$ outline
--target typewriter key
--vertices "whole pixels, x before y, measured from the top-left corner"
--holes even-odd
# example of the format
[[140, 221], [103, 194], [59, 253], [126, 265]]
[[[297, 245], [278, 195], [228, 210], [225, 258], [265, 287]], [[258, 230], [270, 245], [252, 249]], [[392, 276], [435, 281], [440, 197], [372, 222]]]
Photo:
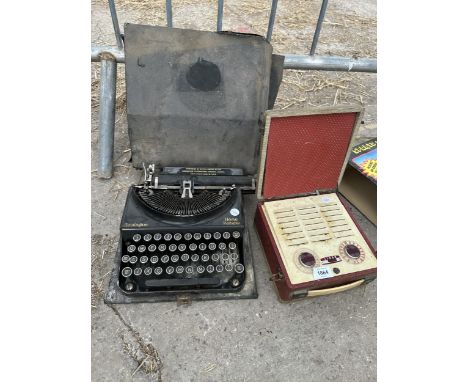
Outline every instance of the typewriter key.
[[185, 253], [186, 254], [182, 254], [181, 259], [183, 261], [188, 261], [189, 259], [189, 255]]
[[229, 249], [234, 250], [236, 248], [236, 244], [234, 242], [230, 242], [229, 245]]
[[213, 262], [217, 262], [219, 259], [219, 254], [216, 253], [212, 255], [212, 260]]
[[158, 261], [159, 260], [157, 256], [153, 256], [150, 258], [150, 262], [153, 264], [156, 264]]
[[186, 250], [186, 244], [179, 244], [178, 249], [181, 253], [182, 252]]
[[147, 256], [144, 256], [140, 257], [140, 263], [143, 264], [147, 263], [148, 259], [148, 258]]
[[209, 264], [206, 268], [206, 271], [209, 273], [213, 273], [215, 269], [214, 266], [210, 264], [210, 266]]
[[175, 263], [179, 261], [179, 255], [172, 255], [171, 258], [171, 262]]
[[239, 263], [234, 266], [234, 268], [235, 272], [239, 274], [244, 272], [244, 266], [241, 264]]
[[218, 246], [220, 250], [222, 250], [226, 249], [226, 244], [224, 242], [220, 242]]
[[210, 243], [208, 246], [209, 249], [212, 250], [212, 251], [216, 249], [216, 244], [214, 243]]
[[226, 261], [230, 260], [228, 259], [230, 258], [228, 253], [223, 253], [221, 257], [222, 257], [222, 260]]
[[138, 267], [134, 269], [134, 275], [136, 276], [140, 276], [142, 273], [142, 269], [139, 267]]
[[176, 273], [180, 274], [183, 273], [184, 269], [184, 267], [182, 266], [177, 266], [176, 271]]
[[231, 257], [233, 261], [234, 259], [234, 261], [238, 259], [239, 257], [238, 253], [234, 251], [234, 252], [231, 253]]
[[157, 241], [161, 240], [162, 236], [160, 233], [156, 233], [155, 235], [154, 233], [154, 240]]
[[189, 248], [191, 251], [195, 251], [197, 249], [197, 245], [193, 243], [189, 245]]
[[191, 256], [191, 260], [194, 262], [197, 262], [199, 260], [199, 256], [198, 254], [194, 254]]
[[135, 288], [135, 284], [132, 282], [127, 282], [125, 285], [125, 290], [129, 292], [133, 291]]
[[182, 235], [180, 233], [176, 233], [175, 235], [174, 233], [174, 240], [178, 241], [182, 239]]
[[199, 249], [202, 251], [205, 251], [207, 247], [208, 246], [204, 243], [200, 243], [199, 245]]
[[134, 242], [139, 242], [141, 240], [141, 236], [140, 234], [136, 234], [132, 236], [134, 237], [132, 238]]
[[164, 236], [164, 240], [168, 241], [172, 240], [172, 234], [168, 233], [167, 232]]
[[185, 233], [184, 235], [184, 239], [187, 240], [187, 241], [192, 239], [192, 234], [190, 233]]
[[155, 274], [157, 275], [161, 275], [163, 271], [162, 267], [156, 267], [154, 271]]
[[158, 248], [160, 252], [162, 252], [166, 250], [167, 246], [164, 244], [160, 244]]
[[211, 238], [211, 233], [207, 232], [203, 234], [203, 236], [205, 240], [210, 240]]
[[129, 262], [130, 258], [130, 256], [128, 255], [124, 255], [121, 260], [124, 264], [125, 263]]
[[201, 260], [204, 262], [210, 261], [209, 260], [209, 256], [208, 254], [204, 254], [201, 256]]
[[142, 253], [146, 250], [146, 246], [144, 245], [140, 245], [138, 248], [138, 252]]
[[155, 244], [151, 244], [148, 248], [149, 252], [153, 252], [156, 251], [157, 247]]
[[177, 250], [177, 246], [176, 244], [173, 244], [169, 245], [169, 251], [172, 252], [173, 252]]
[[145, 234], [143, 238], [143, 240], [147, 242], [151, 240], [152, 239], [152, 235], [150, 234]]
[[231, 282], [232, 286], [236, 287], [239, 286], [240, 283], [238, 279], [234, 278]]
[[201, 274], [205, 271], [205, 267], [201, 265], [200, 264], [197, 268], [197, 272], [200, 274]]
[[226, 264], [225, 267], [226, 271], [231, 272], [233, 270], [233, 266], [230, 264]]
[[151, 275], [152, 272], [152, 268], [150, 267], [146, 267], [144, 270], [144, 274], [148, 276]]
[[193, 266], [187, 266], [185, 270], [187, 274], [192, 274], [193, 272]]
[[219, 240], [221, 237], [221, 233], [217, 232], [216, 231], [213, 235], [214, 239]]
[[223, 265], [218, 264], [216, 267], [216, 271], [218, 272], [222, 272], [223, 270]]
[[127, 248], [127, 252], [132, 253], [136, 250], [136, 246], [132, 244], [133, 245], [128, 246]]
[[137, 256], [132, 256], [129, 261], [130, 261], [131, 264], [135, 264], [138, 260]]
[[174, 267], [172, 266], [168, 266], [166, 269], [166, 273], [170, 275], [174, 273]]
[[226, 231], [226, 232], [223, 233], [223, 238], [227, 240], [228, 239], [229, 239], [231, 235], [230, 234], [230, 233]]
[[236, 239], [240, 237], [240, 233], [238, 231], [234, 231], [232, 234], [233, 238], [234, 238]]
[[165, 255], [161, 257], [161, 262], [164, 263], [165, 263], [169, 262], [169, 256], [167, 255]]
[[195, 233], [193, 236], [194, 239], [196, 240], [200, 240], [201, 238], [202, 237], [200, 233]]
[[132, 272], [132, 269], [130, 267], [127, 267], [123, 268], [123, 269], [121, 273], [123, 277], [127, 277], [131, 276]]

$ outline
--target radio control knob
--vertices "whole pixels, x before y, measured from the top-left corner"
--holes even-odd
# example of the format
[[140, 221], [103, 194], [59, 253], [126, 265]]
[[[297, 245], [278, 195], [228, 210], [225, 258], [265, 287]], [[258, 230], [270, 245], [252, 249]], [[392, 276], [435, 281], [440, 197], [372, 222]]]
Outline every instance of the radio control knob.
[[131, 246], [130, 244], [127, 248], [127, 252], [129, 253], [133, 253], [136, 249], [136, 246], [132, 244]]
[[356, 259], [360, 257], [361, 253], [360, 249], [355, 245], [351, 244], [349, 244], [345, 246], [344, 251], [346, 255], [353, 259]]
[[162, 239], [162, 235], [163, 234], [158, 233], [154, 234], [154, 240], [156, 241], [160, 241]]
[[130, 267], [127, 267], [123, 268], [121, 273], [123, 277], [130, 277], [132, 273], [132, 269]]
[[175, 235], [174, 233], [174, 240], [178, 241], [182, 239], [182, 235], [180, 233], [176, 233]]
[[141, 240], [141, 236], [140, 234], [136, 234], [132, 236], [134, 237], [132, 238], [134, 242], [139, 242]]
[[148, 242], [152, 239], [152, 235], [150, 234], [145, 234], [143, 238], [144, 241]]
[[135, 268], [133, 272], [135, 276], [140, 276], [142, 273], [142, 269], [140, 267], [136, 267], [138, 268]]
[[216, 231], [213, 235], [213, 238], [217, 240], [219, 240], [221, 237], [221, 233], [217, 232]]
[[299, 254], [299, 260], [301, 264], [307, 267], [314, 267], [316, 263], [316, 260], [313, 254], [308, 252], [303, 252]]

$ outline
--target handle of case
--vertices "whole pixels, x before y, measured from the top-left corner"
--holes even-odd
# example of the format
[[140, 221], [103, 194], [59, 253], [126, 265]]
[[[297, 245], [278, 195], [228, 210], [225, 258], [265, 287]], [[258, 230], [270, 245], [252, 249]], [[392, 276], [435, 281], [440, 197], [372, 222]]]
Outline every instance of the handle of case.
[[358, 286], [362, 284], [365, 280], [363, 279], [354, 282], [336, 287], [324, 289], [316, 290], [312, 290], [308, 292], [307, 297], [315, 297], [327, 295], [345, 291], [349, 290]]

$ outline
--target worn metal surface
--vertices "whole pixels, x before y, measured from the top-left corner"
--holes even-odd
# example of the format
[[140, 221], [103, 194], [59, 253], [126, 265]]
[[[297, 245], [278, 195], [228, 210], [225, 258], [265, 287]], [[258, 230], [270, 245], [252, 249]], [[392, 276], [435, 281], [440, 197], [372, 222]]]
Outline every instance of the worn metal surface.
[[331, 56], [308, 56], [302, 55], [286, 54], [285, 56], [284, 69], [313, 70], [338, 71], [362, 72], [377, 73], [377, 59], [359, 59]]
[[131, 145], [133, 165], [140, 168], [143, 163], [155, 163], [157, 167], [172, 166], [205, 167], [223, 167], [242, 168], [247, 175], [256, 173], [260, 134], [259, 129], [261, 115], [268, 107], [272, 47], [260, 36], [230, 33], [205, 32], [181, 29], [126, 24], [125, 34], [126, 78], [128, 128]]
[[98, 176], [102, 178], [112, 178], [113, 169], [114, 136], [115, 116], [116, 94], [116, 86], [117, 64], [113, 59], [106, 59], [101, 61], [100, 94], [100, 111], [99, 134], [99, 149]]

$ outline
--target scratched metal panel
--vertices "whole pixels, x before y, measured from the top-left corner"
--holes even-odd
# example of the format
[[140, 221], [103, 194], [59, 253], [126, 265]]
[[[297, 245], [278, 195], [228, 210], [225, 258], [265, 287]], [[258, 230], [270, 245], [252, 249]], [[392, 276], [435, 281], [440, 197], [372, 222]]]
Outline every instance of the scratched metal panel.
[[262, 36], [210, 32], [171, 28], [125, 24], [126, 81], [128, 126], [134, 166], [141, 167], [142, 162], [155, 164], [159, 167], [170, 166], [243, 168], [246, 174], [255, 174], [258, 164], [261, 115], [268, 107], [272, 47]]

